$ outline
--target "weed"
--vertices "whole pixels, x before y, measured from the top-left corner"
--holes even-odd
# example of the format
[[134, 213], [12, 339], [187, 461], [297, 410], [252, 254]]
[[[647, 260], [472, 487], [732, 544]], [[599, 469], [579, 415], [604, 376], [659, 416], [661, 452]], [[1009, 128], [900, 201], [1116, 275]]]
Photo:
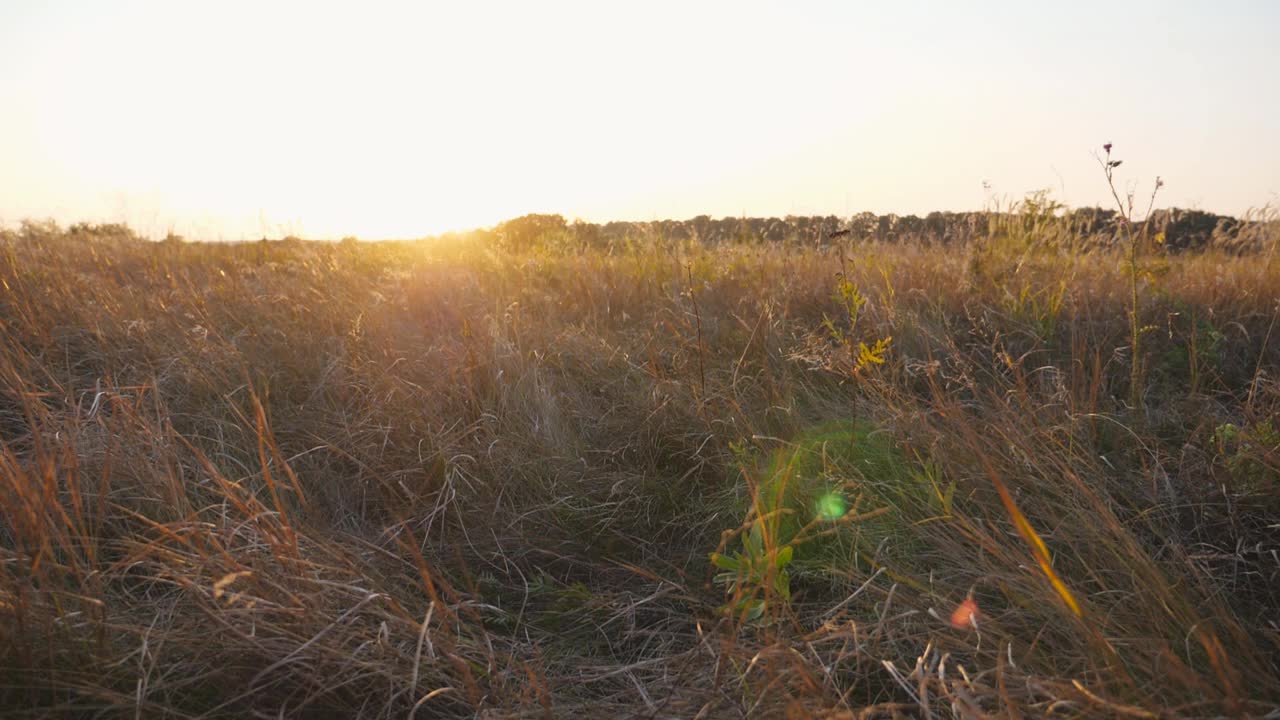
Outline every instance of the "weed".
[[[1107, 143], [1103, 146], [1105, 157], [1099, 157], [1110, 191], [1120, 214], [1120, 228], [1126, 241], [1128, 286], [1130, 293], [1129, 311], [1130, 327], [1130, 406], [1140, 418], [1144, 415], [1143, 362], [1141, 336], [1151, 328], [1140, 325], [1139, 287], [1141, 271], [1140, 254], [1147, 240], [1156, 196], [1163, 185], [1163, 180], [1157, 177], [1152, 190], [1147, 210], [1139, 230], [1135, 233], [1133, 226], [1134, 192], [1127, 193], [1126, 200], [1122, 202], [1115, 184], [1115, 170], [1122, 164], [1122, 160], [1112, 158], [1112, 143]], [[1163, 236], [1159, 236], [1159, 242], [1163, 242]]]

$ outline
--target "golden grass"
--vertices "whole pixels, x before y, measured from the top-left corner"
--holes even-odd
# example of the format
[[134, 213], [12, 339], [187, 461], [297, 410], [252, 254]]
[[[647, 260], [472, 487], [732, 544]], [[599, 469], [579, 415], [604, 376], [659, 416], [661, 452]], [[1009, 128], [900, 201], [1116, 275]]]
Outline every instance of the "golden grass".
[[[1145, 419], [1130, 409], [1129, 298], [1120, 254], [1041, 243], [935, 247], [914, 243], [802, 247], [785, 243], [707, 247], [642, 238], [624, 248], [500, 251], [479, 243], [147, 243], [116, 234], [10, 234], [0, 246], [0, 708], [12, 716], [655, 717], [1186, 717], [1262, 715], [1280, 708], [1280, 454], [1264, 424], [1280, 413], [1280, 268], [1273, 253], [1156, 255], [1142, 284]], [[912, 463], [909, 478], [885, 478], [833, 459], [828, 470], [865, 497], [846, 556], [796, 554], [790, 600], [752, 624], [720, 611], [727, 599], [707, 555], [752, 519], [744, 496], [775, 453], [812, 428], [849, 419], [854, 409]], [[836, 278], [842, 269], [864, 298], [854, 341], [893, 337], [883, 363], [847, 382], [822, 319], [841, 317]]]

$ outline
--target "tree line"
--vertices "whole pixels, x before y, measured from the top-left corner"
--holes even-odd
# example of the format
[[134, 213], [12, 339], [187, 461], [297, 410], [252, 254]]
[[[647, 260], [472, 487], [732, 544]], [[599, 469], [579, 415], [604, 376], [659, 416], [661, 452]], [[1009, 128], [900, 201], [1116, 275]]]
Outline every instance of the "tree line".
[[[1114, 210], [1099, 208], [1068, 209], [1040, 194], [1034, 194], [1007, 211], [932, 212], [924, 216], [863, 212], [852, 216], [716, 217], [702, 215], [685, 220], [587, 222], [580, 220], [568, 221], [560, 214], [529, 214], [502, 222], [491, 228], [449, 233], [424, 239], [472, 240], [516, 251], [540, 247], [565, 249], [609, 247], [643, 239], [718, 245], [732, 243], [794, 243], [820, 246], [837, 239], [889, 242], [913, 241], [934, 244], [961, 244], [989, 238], [1020, 237], [1082, 247], [1103, 246], [1112, 243], [1121, 231], [1122, 217]], [[1204, 211], [1172, 208], [1152, 211], [1151, 234], [1168, 249], [1178, 251], [1218, 247], [1244, 251], [1265, 247], [1280, 239], [1280, 218], [1269, 211], [1243, 219]], [[134, 241], [146, 240], [126, 225], [77, 223], [65, 228], [52, 221], [23, 220], [16, 228], [0, 227], [0, 242], [56, 236]], [[171, 232], [163, 241], [176, 243], [184, 239]], [[301, 238], [291, 236], [281, 239], [286, 243], [299, 243]]]
[[[585, 222], [580, 220], [568, 221], [559, 214], [529, 214], [500, 223], [492, 229], [469, 232], [512, 251], [541, 246], [601, 247], [640, 238], [656, 238], [674, 241], [695, 241], [710, 245], [758, 242], [788, 242], [823, 245], [837, 238], [888, 242], [915, 241], [943, 244], [961, 244], [985, 238], [1020, 235], [1055, 236], [1075, 244], [1106, 245], [1121, 231], [1122, 219], [1115, 210], [1100, 208], [1067, 209], [1053, 203], [1025, 203], [1012, 211], [934, 212], [922, 216], [864, 212], [848, 217], [834, 216], [738, 217], [713, 218], [704, 214], [687, 220]], [[1273, 217], [1242, 219], [1198, 210], [1166, 209], [1153, 211], [1150, 229], [1171, 250], [1190, 250], [1216, 246], [1246, 248], [1280, 236], [1280, 222]]]

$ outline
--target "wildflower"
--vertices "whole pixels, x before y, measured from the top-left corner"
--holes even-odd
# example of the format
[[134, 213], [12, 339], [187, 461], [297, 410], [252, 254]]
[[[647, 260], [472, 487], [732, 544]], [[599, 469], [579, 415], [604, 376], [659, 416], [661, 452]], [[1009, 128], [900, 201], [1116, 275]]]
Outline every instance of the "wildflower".
[[972, 598], [968, 598], [960, 603], [952, 614], [950, 620], [951, 625], [959, 630], [969, 626], [975, 622], [979, 612], [976, 602]]
[[1103, 148], [1105, 152], [1110, 153], [1113, 147], [1112, 143], [1108, 142], [1103, 145]]

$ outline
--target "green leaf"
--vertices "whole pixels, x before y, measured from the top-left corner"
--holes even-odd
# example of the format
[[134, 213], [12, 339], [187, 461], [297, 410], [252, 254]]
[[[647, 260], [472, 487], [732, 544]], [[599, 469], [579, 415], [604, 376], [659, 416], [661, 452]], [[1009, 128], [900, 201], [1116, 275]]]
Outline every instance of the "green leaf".
[[739, 561], [718, 553], [710, 553], [710, 560], [715, 566], [725, 570], [734, 571], [740, 570], [741, 566]]
[[794, 553], [794, 546], [788, 545], [780, 549], [777, 553], [775, 559], [775, 567], [780, 568], [778, 569], [784, 568], [791, 563]]
[[774, 591], [783, 601], [789, 603], [790, 599], [789, 574], [784, 570], [778, 572], [774, 584]]
[[752, 526], [747, 536], [745, 544], [752, 558], [758, 558], [764, 555], [764, 551], [763, 530], [760, 522], [756, 521]]

